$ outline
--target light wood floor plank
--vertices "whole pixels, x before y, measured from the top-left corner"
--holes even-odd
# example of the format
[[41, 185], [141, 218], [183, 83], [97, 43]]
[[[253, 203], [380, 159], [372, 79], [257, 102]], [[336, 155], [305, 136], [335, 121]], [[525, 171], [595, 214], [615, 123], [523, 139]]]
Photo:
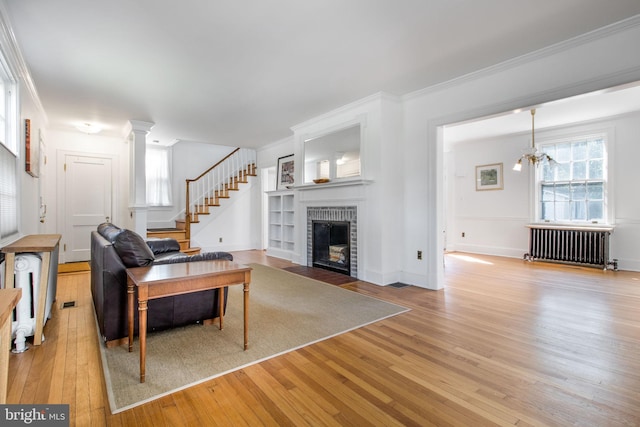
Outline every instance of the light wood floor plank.
[[[445, 255], [445, 289], [436, 292], [409, 286], [402, 288], [381, 287], [361, 281], [348, 281], [329, 272], [297, 266], [280, 259], [268, 257], [261, 251], [234, 252], [235, 261], [288, 269], [347, 289], [408, 307], [411, 311], [257, 364], [117, 414], [111, 414], [106, 393], [89, 284], [89, 273], [60, 274], [52, 318], [46, 323], [44, 343], [21, 354], [10, 354], [8, 403], [69, 403], [72, 425], [113, 426], [287, 426], [314, 425], [517, 426], [640, 426], [640, 273], [607, 271], [571, 266], [525, 262], [521, 260], [464, 254]], [[76, 307], [60, 309], [64, 301], [76, 301]]]

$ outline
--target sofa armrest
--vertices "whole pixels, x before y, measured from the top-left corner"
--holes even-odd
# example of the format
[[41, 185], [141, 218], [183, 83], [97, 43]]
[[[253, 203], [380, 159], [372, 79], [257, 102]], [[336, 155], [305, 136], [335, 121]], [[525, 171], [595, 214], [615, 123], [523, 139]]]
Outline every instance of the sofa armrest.
[[226, 260], [233, 261], [233, 257], [230, 253], [224, 252], [208, 252], [194, 255], [189, 255], [183, 254], [164, 258], [156, 259], [153, 264], [156, 265], [176, 263], [193, 262], [209, 260], [215, 260], [222, 259]]

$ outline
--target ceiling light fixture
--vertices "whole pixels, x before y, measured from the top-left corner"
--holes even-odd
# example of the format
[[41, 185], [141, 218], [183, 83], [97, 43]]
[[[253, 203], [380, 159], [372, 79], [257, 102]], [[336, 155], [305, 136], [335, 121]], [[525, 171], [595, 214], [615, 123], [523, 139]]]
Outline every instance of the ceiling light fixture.
[[518, 159], [513, 168], [513, 170], [517, 171], [521, 171], [522, 165], [523, 160], [527, 161], [531, 164], [535, 166], [546, 160], [550, 163], [556, 162], [547, 154], [543, 152], [539, 153], [535, 145], [535, 133], [534, 118], [536, 110], [531, 108], [532, 127], [531, 148]]
[[75, 126], [77, 130], [87, 134], [94, 134], [98, 133], [102, 130], [101, 126], [89, 123], [81, 123], [83, 124], [78, 124]]

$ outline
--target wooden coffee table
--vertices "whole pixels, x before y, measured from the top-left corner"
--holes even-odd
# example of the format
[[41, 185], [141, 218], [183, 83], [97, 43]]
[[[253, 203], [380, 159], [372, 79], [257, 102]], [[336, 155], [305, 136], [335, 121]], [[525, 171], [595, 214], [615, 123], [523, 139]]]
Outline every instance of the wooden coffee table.
[[[140, 354], [140, 382], [145, 383], [146, 340], [148, 300], [212, 289], [217, 289], [233, 285], [243, 284], [244, 320], [244, 350], [248, 349], [248, 322], [249, 300], [249, 286], [251, 278], [251, 268], [228, 260], [211, 260], [186, 263], [167, 264], [133, 268], [127, 269], [128, 283], [129, 353], [133, 349], [135, 288], [138, 288], [138, 299]], [[224, 294], [221, 290], [219, 297], [220, 329], [223, 329]]]

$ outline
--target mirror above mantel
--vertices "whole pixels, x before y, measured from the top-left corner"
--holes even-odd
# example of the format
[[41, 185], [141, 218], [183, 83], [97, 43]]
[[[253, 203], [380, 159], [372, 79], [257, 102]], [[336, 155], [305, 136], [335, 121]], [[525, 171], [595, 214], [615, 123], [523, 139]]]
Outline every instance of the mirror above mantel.
[[304, 139], [304, 184], [312, 183], [317, 180], [332, 181], [359, 177], [361, 173], [360, 150], [362, 137], [360, 122], [319, 135]]

